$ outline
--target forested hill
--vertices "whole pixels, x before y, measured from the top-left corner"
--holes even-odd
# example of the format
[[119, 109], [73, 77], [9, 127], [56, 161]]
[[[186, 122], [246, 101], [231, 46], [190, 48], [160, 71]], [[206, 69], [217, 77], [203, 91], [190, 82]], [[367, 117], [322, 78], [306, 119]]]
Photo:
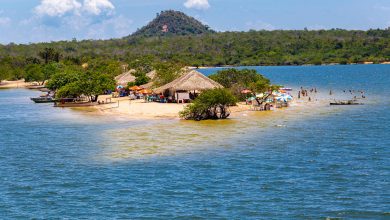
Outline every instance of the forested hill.
[[208, 33], [212, 33], [215, 31], [210, 30], [208, 26], [203, 24], [197, 20], [181, 12], [172, 10], [164, 11], [156, 15], [158, 16], [147, 25], [138, 30], [130, 36], [140, 36], [145, 37], [162, 36], [185, 35], [194, 35]]
[[12, 44], [0, 47], [0, 60], [12, 56], [14, 62], [22, 63], [27, 59], [31, 60], [38, 57], [38, 52], [46, 48], [52, 48], [61, 53], [61, 59], [79, 62], [94, 58], [104, 58], [128, 62], [143, 56], [150, 56], [160, 60], [168, 60], [182, 63], [186, 65], [211, 66], [230, 65], [293, 65], [339, 63], [356, 63], [369, 61], [378, 63], [390, 60], [390, 30], [351, 31], [335, 29], [331, 30], [309, 31], [305, 30], [297, 31], [259, 31], [211, 33], [199, 35], [160, 37], [133, 37], [120, 39], [106, 40], [66, 41], [47, 43], [43, 43], [27, 45], [18, 45]]

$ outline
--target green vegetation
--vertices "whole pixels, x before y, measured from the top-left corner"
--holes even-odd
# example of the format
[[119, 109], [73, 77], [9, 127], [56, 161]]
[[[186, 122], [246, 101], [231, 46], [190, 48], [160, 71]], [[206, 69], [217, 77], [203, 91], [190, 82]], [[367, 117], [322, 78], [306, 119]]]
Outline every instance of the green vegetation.
[[[146, 82], [145, 74], [153, 69], [159, 69], [159, 75], [167, 78], [159, 80], [156, 84], [160, 85], [175, 78], [176, 73], [168, 75], [169, 68], [164, 67], [164, 63], [174, 63], [180, 66], [223, 66], [228, 65], [237, 66], [260, 65], [298, 65], [311, 64], [315, 65], [337, 63], [341, 64], [371, 62], [377, 63], [390, 61], [390, 29], [361, 31], [336, 29], [312, 31], [307, 30], [291, 31], [284, 30], [268, 31], [228, 32], [214, 32], [194, 19], [180, 12], [172, 11], [160, 12], [158, 17], [147, 26], [142, 28], [133, 35], [119, 39], [104, 40], [64, 41], [23, 45], [12, 44], [6, 45], [0, 45], [0, 80], [8, 79], [12, 80], [24, 78], [41, 82], [50, 78], [51, 72], [42, 73], [46, 66], [55, 63], [67, 66], [88, 64], [88, 70], [115, 76], [121, 73], [123, 64], [128, 64], [130, 68], [137, 67], [136, 77], [140, 78], [137, 83]], [[168, 33], [162, 32], [162, 25], [168, 25]]]
[[156, 72], [156, 76], [154, 82], [154, 86], [157, 87], [161, 86], [173, 81], [174, 80], [183, 74], [184, 70], [184, 66], [179, 63], [163, 62], [159, 62], [154, 65], [154, 68]]
[[183, 13], [178, 11], [169, 10], [167, 11], [163, 11], [157, 14], [156, 18], [144, 27], [136, 31], [132, 36], [150, 37], [157, 36], [162, 36], [185, 35], [189, 35], [209, 33], [213, 33], [215, 31], [210, 30], [208, 26], [204, 25], [200, 22], [192, 17], [190, 17]]
[[[25, 45], [18, 45], [12, 44], [0, 47], [0, 64], [19, 68], [38, 59], [42, 60], [35, 51], [41, 51], [49, 47], [61, 52], [61, 60], [76, 63], [81, 63], [96, 59], [118, 62], [130, 63], [147, 56], [151, 60], [176, 62], [193, 66], [256, 65], [286, 65], [323, 64], [338, 63], [342, 64], [353, 63], [361, 63], [367, 61], [378, 63], [390, 60], [390, 30], [350, 31], [334, 29], [336, 30], [310, 31], [260, 31], [212, 33], [199, 35], [160, 37], [132, 37], [104, 41], [100, 40], [74, 41], [66, 41]], [[10, 74], [17, 78], [17, 74]]]
[[204, 91], [195, 99], [193, 103], [189, 105], [180, 113], [180, 117], [187, 120], [195, 120], [200, 121], [198, 120], [215, 119], [225, 119], [230, 116], [229, 107], [230, 106], [236, 105], [236, 98], [232, 95], [230, 91], [226, 89], [214, 89], [212, 90]]
[[249, 89], [253, 92], [258, 92], [256, 93], [264, 92], [268, 90], [272, 87], [270, 83], [270, 80], [266, 78], [262, 75], [258, 74], [256, 70], [245, 69], [241, 70], [233, 69], [228, 69], [219, 71], [215, 74], [209, 76], [210, 78], [219, 83], [231, 91], [234, 96], [241, 100], [245, 99], [245, 95], [240, 92], [245, 89]]
[[24, 77], [27, 83], [28, 82], [38, 82], [42, 85], [53, 75], [59, 72], [64, 67], [60, 64], [56, 63], [52, 62], [54, 63], [42, 64], [44, 65], [38, 64], [30, 64], [26, 66], [25, 71]]
[[82, 68], [81, 66], [69, 65], [70, 66], [65, 66], [59, 71], [53, 75], [51, 77], [47, 84], [48, 88], [56, 92], [56, 98], [77, 98], [83, 96], [88, 97], [89, 101], [97, 101], [99, 95], [103, 94], [109, 90], [114, 90], [116, 83], [113, 76], [108, 73], [103, 73]]

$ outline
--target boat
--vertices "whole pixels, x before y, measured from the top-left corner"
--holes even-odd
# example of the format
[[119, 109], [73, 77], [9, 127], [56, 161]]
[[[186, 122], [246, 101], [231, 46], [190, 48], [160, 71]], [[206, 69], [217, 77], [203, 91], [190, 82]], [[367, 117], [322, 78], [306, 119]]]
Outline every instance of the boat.
[[50, 103], [55, 102], [55, 99], [51, 97], [38, 97], [34, 98], [29, 98], [36, 103]]
[[363, 105], [363, 103], [359, 103], [355, 101], [357, 100], [348, 100], [346, 101], [335, 101], [330, 103], [330, 105]]

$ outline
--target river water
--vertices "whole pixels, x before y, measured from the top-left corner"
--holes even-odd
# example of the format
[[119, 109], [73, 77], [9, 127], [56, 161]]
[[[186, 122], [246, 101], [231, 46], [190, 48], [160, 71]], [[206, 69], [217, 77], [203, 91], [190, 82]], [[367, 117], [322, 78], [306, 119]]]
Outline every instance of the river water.
[[[364, 90], [367, 97], [363, 106], [335, 106], [308, 104], [303, 108], [296, 107], [276, 112], [245, 113], [226, 121], [193, 122], [174, 120], [129, 120], [122, 118], [110, 118], [87, 112], [54, 108], [46, 104], [33, 104], [28, 98], [40, 93], [22, 89], [0, 90], [0, 218], [25, 219], [79, 218], [88, 219], [149, 219], [186, 219], [190, 218], [213, 219], [260, 219], [304, 219], [333, 218], [390, 219], [390, 125], [390, 90], [390, 65], [357, 65], [352, 66], [278, 67], [253, 67], [276, 83], [295, 88], [302, 86], [309, 88], [316, 87], [319, 92], [318, 96], [329, 96], [329, 89], [338, 97], [350, 96], [342, 90]], [[203, 73], [210, 74], [219, 69], [203, 69]]]

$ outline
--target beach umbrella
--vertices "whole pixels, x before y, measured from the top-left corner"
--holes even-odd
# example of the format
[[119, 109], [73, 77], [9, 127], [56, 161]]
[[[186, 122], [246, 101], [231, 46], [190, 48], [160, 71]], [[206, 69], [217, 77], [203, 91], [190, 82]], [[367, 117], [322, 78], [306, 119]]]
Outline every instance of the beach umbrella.
[[121, 85], [118, 85], [117, 88], [118, 89], [122, 89], [125, 88]]
[[278, 101], [287, 102], [292, 100], [293, 99], [290, 95], [282, 94], [284, 95], [277, 96], [275, 99]]
[[129, 88], [130, 90], [135, 91], [142, 90], [142, 88], [138, 86], [133, 86]]
[[147, 94], [151, 94], [152, 92], [152, 90], [147, 89], [143, 89], [137, 92], [140, 92], [138, 93]]
[[252, 91], [247, 89], [245, 89], [240, 92], [243, 94], [247, 94], [252, 93]]

